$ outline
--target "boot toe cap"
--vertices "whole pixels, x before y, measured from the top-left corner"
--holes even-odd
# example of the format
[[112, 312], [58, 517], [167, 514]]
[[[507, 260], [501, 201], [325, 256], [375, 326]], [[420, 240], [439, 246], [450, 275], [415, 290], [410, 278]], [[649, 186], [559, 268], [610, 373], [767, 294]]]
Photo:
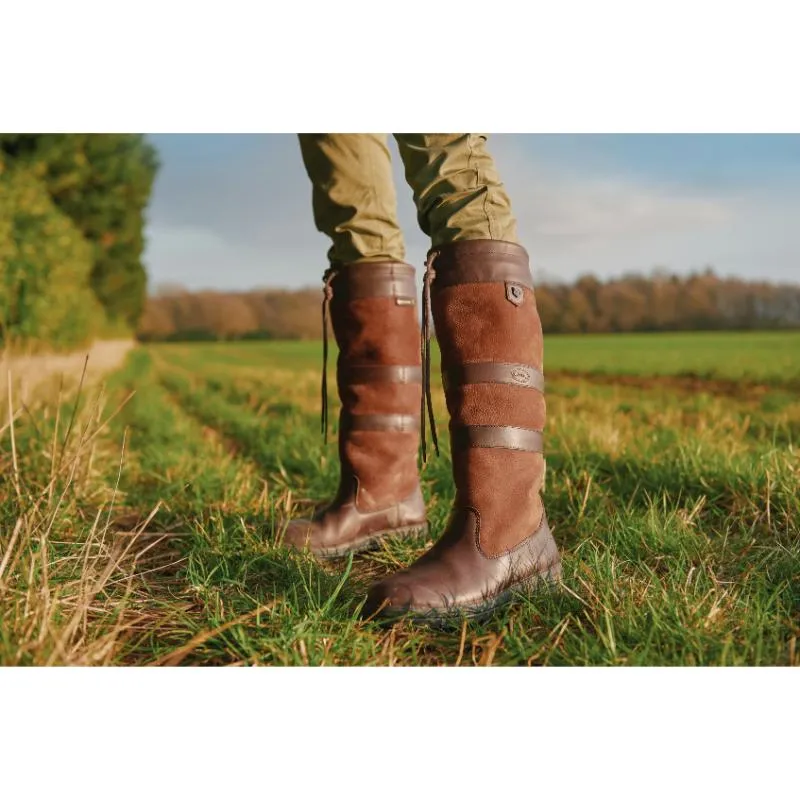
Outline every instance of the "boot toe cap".
[[448, 606], [447, 598], [440, 593], [420, 582], [416, 582], [400, 574], [386, 579], [372, 586], [368, 594], [363, 613], [364, 617], [378, 616], [383, 617], [401, 616], [407, 613], [423, 614]]
[[313, 529], [311, 521], [306, 519], [297, 519], [288, 523], [279, 541], [285, 547], [297, 550], [303, 550], [309, 547]]
[[365, 619], [374, 616], [392, 616], [401, 614], [411, 608], [414, 598], [411, 588], [403, 583], [390, 578], [373, 585], [369, 590], [362, 614]]

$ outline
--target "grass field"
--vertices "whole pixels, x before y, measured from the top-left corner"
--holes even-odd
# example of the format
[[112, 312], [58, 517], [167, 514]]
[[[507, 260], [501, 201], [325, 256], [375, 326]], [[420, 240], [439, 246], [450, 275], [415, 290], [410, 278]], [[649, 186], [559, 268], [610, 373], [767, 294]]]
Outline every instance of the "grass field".
[[[800, 333], [716, 333], [549, 337], [545, 342], [548, 408], [546, 503], [564, 558], [564, 587], [525, 601], [487, 621], [440, 632], [404, 623], [388, 628], [359, 620], [358, 609], [370, 581], [413, 560], [431, 542], [391, 543], [373, 554], [326, 563], [288, 552], [272, 544], [277, 524], [332, 494], [339, 476], [334, 441], [325, 446], [319, 433], [319, 343], [268, 343], [165, 345], [137, 348], [103, 386], [49, 383], [23, 405], [12, 394], [0, 402], [0, 664], [193, 664], [800, 665]], [[433, 532], [443, 528], [453, 494], [446, 441], [440, 458], [432, 458], [421, 473]], [[443, 397], [438, 382], [435, 401], [440, 428], [446, 430]]]

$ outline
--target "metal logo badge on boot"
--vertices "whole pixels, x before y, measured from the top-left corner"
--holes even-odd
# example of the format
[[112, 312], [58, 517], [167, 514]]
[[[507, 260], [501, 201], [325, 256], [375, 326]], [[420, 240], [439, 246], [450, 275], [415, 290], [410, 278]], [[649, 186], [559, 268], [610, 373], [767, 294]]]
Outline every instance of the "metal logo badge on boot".
[[523, 287], [519, 284], [510, 282], [506, 282], [506, 297], [514, 306], [519, 306], [523, 303], [524, 295]]

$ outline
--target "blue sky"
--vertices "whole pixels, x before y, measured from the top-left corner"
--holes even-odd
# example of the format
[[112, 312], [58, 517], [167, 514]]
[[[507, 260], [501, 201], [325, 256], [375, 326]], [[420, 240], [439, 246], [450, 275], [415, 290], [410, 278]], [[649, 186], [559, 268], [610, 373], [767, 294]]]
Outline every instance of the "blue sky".
[[[661, 266], [680, 274], [712, 264], [719, 274], [800, 283], [800, 135], [585, 135], [496, 134], [489, 137], [489, 146], [511, 197], [523, 243], [530, 253], [535, 277], [568, 280], [586, 272], [604, 277]], [[311, 191], [294, 135], [161, 134], [150, 136], [163, 162], [148, 213], [146, 263], [152, 286], [176, 282], [190, 288], [246, 289], [258, 286], [286, 287], [317, 286], [326, 264], [327, 239], [315, 229], [311, 212]], [[418, 228], [411, 196], [391, 136], [400, 221], [406, 235], [407, 261], [421, 267], [429, 243]]]

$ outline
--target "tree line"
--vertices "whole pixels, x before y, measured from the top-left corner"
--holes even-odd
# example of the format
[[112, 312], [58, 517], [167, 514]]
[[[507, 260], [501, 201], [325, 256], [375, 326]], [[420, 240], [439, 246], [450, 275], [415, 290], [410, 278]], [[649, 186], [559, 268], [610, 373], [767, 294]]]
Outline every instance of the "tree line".
[[[800, 328], [800, 285], [763, 282], [720, 277], [709, 269], [682, 277], [657, 270], [648, 275], [629, 275], [604, 281], [587, 275], [570, 284], [548, 282], [536, 285], [536, 299], [545, 332], [577, 333], [645, 331]], [[139, 338], [145, 341], [252, 339], [312, 339], [321, 337], [321, 289], [279, 290], [255, 290], [244, 292], [203, 291], [192, 292], [178, 286], [163, 287], [148, 298], [138, 331]]]
[[76, 346], [99, 336], [130, 336], [136, 329], [146, 301], [147, 277], [142, 263], [144, 215], [158, 167], [156, 152], [141, 134], [0, 134], [0, 345], [18, 341], [58, 347]]

